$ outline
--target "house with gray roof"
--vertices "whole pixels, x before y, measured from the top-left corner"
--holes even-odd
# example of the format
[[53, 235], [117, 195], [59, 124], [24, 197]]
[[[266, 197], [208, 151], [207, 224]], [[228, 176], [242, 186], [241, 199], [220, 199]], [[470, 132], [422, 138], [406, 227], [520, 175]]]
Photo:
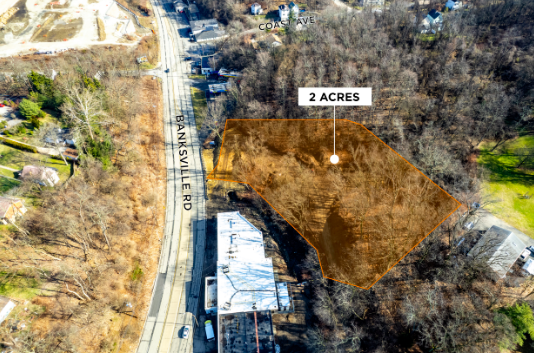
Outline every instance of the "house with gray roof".
[[219, 24], [217, 20], [215, 19], [208, 19], [204, 20], [192, 21], [190, 23], [191, 31], [195, 36], [205, 31], [216, 30], [220, 29], [219, 28]]
[[513, 232], [493, 225], [476, 244], [468, 255], [474, 258], [484, 259], [499, 278], [504, 278], [509, 270], [522, 253], [526, 246]]

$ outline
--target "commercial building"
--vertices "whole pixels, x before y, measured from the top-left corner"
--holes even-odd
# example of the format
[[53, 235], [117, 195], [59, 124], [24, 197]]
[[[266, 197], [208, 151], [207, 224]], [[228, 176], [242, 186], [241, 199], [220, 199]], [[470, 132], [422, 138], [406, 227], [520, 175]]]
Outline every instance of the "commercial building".
[[265, 257], [263, 234], [238, 212], [218, 213], [217, 220], [217, 264], [216, 277], [206, 277], [205, 306], [207, 314], [217, 313], [218, 333], [218, 352], [231, 352], [258, 351], [268, 353], [274, 352], [275, 346], [272, 325], [271, 314], [290, 311], [292, 303], [288, 289], [288, 283], [275, 283], [272, 259]]
[[195, 36], [205, 31], [216, 30], [220, 29], [219, 28], [219, 23], [214, 19], [208, 19], [206, 20], [190, 21], [191, 33]]

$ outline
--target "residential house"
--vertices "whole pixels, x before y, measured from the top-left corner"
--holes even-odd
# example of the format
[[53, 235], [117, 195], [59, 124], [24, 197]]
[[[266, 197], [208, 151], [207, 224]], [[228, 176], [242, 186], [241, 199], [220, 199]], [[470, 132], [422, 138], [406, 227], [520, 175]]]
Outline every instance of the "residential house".
[[428, 14], [426, 18], [431, 28], [436, 30], [439, 31], [442, 29], [443, 23], [443, 18], [441, 13], [434, 9], [432, 9]]
[[191, 29], [191, 33], [196, 36], [197, 35], [205, 31], [216, 30], [220, 29], [219, 28], [219, 24], [217, 20], [213, 19], [209, 19], [205, 20], [191, 21], [190, 25]]
[[60, 181], [57, 170], [54, 168], [29, 165], [24, 167], [19, 173], [19, 177], [24, 180], [29, 180], [37, 183], [43, 186], [54, 186]]
[[298, 5], [293, 2], [290, 2], [288, 7], [289, 7], [290, 12], [290, 16], [295, 19], [299, 17], [299, 9]]
[[256, 3], [255, 3], [251, 5], [251, 14], [254, 15], [259, 15], [263, 13], [263, 11], [260, 4]]
[[504, 278], [511, 267], [519, 257], [525, 248], [525, 244], [512, 232], [497, 226], [492, 226], [475, 245], [468, 255], [472, 257], [484, 259], [489, 264], [490, 268], [494, 271], [498, 278]]
[[281, 21], [284, 21], [289, 19], [290, 15], [290, 10], [288, 6], [284, 4], [282, 5], [280, 5], [279, 8], [278, 13], [279, 11], [279, 17]]
[[4, 197], [0, 197], [0, 222], [4, 224], [13, 223], [15, 222], [17, 217], [24, 215], [27, 211], [27, 210], [20, 199]]
[[214, 68], [212, 68], [209, 61], [210, 57], [202, 57], [201, 62], [201, 74], [206, 75], [210, 74], [213, 70], [214, 72]]
[[0, 324], [4, 321], [16, 305], [13, 301], [6, 297], [0, 296]]
[[460, 0], [448, 0], [445, 5], [445, 9], [446, 8], [450, 11], [458, 10], [459, 9], [463, 6], [463, 2]]

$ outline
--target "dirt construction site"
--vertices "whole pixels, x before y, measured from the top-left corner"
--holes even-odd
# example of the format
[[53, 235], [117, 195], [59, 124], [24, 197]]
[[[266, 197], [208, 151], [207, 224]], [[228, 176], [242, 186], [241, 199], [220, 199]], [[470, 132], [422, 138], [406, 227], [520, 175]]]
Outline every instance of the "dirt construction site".
[[0, 57], [35, 53], [48, 54], [69, 49], [77, 49], [86, 48], [96, 44], [112, 44], [135, 45], [142, 36], [151, 33], [149, 29], [139, 26], [134, 16], [112, 0], [0, 0]]

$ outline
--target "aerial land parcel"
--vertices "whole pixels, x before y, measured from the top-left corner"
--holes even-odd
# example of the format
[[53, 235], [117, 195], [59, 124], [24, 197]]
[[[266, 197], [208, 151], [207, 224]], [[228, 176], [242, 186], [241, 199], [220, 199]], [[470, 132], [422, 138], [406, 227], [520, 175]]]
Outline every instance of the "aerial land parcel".
[[208, 178], [248, 183], [299, 232], [317, 251], [324, 276], [342, 282], [364, 288], [369, 288], [452, 213], [458, 208], [459, 203], [361, 125], [345, 120], [339, 121], [336, 133], [338, 164], [334, 165], [330, 163], [334, 133], [332, 120], [228, 120], [226, 127], [218, 165]]

